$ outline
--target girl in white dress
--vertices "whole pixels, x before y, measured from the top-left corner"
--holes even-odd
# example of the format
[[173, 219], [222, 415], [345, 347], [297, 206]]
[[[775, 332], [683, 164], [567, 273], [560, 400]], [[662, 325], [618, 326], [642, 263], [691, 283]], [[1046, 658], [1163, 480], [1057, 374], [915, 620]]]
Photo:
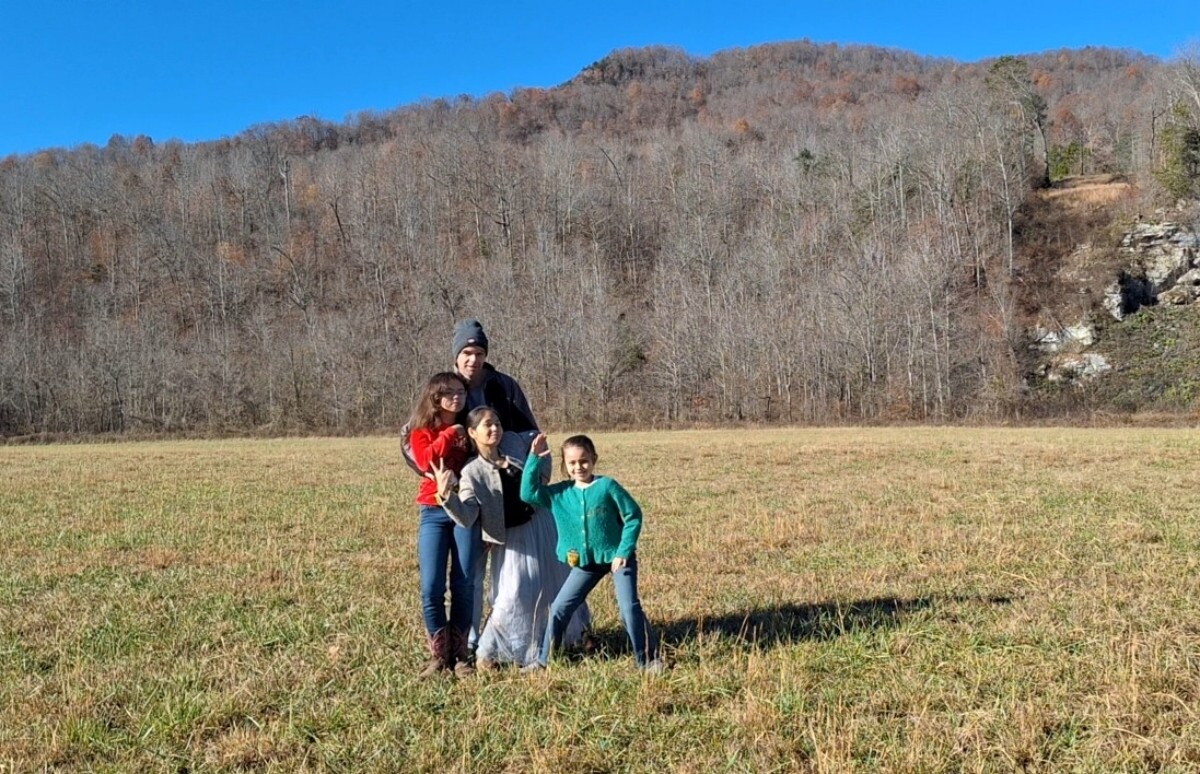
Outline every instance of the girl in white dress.
[[[476, 654], [477, 666], [486, 669], [497, 664], [510, 663], [522, 667], [535, 662], [547, 628], [549, 608], [571, 569], [556, 557], [557, 533], [553, 516], [546, 510], [527, 505], [519, 498], [522, 470], [534, 431], [524, 434], [503, 432], [496, 410], [483, 406], [469, 412], [466, 430], [479, 455], [464, 465], [456, 488], [450, 472], [436, 470], [439, 498], [450, 517], [463, 527], [470, 527], [477, 519], [481, 522], [484, 545], [492, 552], [490, 601], [491, 613], [479, 638]], [[584, 605], [578, 610], [568, 625], [564, 641], [568, 645], [581, 642], [590, 623], [590, 613]], [[543, 458], [542, 479], [548, 482], [551, 468], [548, 458]]]

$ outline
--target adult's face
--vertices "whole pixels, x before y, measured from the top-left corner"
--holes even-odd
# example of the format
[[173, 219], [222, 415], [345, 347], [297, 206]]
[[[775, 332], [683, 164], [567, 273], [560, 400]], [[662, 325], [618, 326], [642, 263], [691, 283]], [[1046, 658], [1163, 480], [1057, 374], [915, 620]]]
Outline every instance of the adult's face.
[[475, 387], [482, 383], [487, 355], [486, 349], [476, 346], [467, 346], [460, 351], [456, 359], [456, 368], [459, 374], [465, 378], [471, 386]]

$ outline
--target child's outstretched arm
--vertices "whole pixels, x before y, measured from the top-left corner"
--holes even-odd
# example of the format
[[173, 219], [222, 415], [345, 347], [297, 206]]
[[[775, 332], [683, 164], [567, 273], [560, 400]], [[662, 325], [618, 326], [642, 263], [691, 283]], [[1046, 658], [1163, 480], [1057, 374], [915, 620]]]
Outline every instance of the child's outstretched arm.
[[550, 454], [545, 434], [540, 432], [534, 439], [522, 473], [520, 492], [521, 499], [528, 504], [549, 508], [551, 504], [548, 488], [542, 480], [541, 471], [541, 458]]

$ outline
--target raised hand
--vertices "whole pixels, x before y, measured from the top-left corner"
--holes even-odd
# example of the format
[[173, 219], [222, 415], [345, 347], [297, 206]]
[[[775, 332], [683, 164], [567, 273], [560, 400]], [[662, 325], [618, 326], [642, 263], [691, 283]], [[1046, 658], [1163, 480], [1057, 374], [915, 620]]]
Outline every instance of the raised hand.
[[550, 454], [547, 438], [544, 433], [539, 433], [533, 440], [531, 448], [531, 452], [540, 457], [544, 457]]

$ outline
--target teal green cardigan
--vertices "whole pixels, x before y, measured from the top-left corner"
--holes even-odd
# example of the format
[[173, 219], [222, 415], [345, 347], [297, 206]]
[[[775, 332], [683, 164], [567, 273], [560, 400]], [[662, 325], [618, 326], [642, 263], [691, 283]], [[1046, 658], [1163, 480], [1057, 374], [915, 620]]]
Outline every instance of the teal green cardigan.
[[546, 486], [539, 477], [539, 460], [536, 454], [531, 453], [526, 463], [521, 482], [521, 498], [529, 504], [548, 508], [554, 516], [558, 533], [557, 556], [566, 563], [568, 550], [574, 549], [580, 554], [580, 565], [610, 563], [616, 558], [631, 558], [642, 527], [643, 512], [631, 495], [614, 479], [597, 475], [589, 487], [577, 487], [571, 479]]

